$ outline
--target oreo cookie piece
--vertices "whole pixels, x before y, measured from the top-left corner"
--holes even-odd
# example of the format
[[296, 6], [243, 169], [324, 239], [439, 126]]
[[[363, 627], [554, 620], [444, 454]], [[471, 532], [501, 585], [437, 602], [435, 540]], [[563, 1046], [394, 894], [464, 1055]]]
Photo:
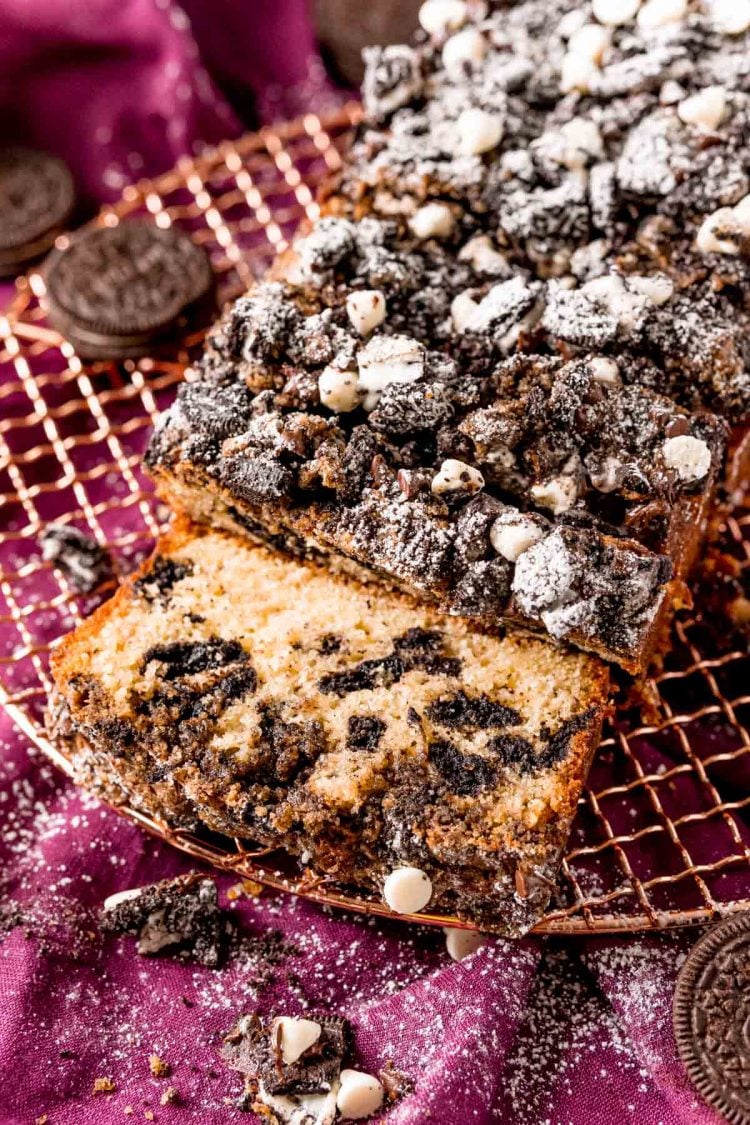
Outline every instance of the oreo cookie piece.
[[144, 355], [187, 319], [205, 321], [214, 311], [212, 270], [207, 254], [185, 233], [173, 227], [162, 229], [147, 221], [133, 220], [111, 227], [92, 227], [76, 235], [65, 249], [55, 252], [47, 267], [48, 310], [51, 322], [74, 346], [81, 357], [119, 359]]
[[63, 574], [77, 592], [83, 594], [90, 593], [104, 582], [114, 577], [112, 561], [108, 551], [87, 534], [68, 524], [49, 523], [39, 536], [43, 560], [52, 562]]
[[673, 1004], [673, 1024], [678, 1050], [690, 1078], [706, 1102], [734, 1125], [750, 1125], [750, 982], [750, 912], [727, 919], [709, 931], [692, 949], [679, 973]]
[[226, 960], [235, 922], [219, 905], [217, 888], [213, 879], [192, 873], [152, 885], [116, 893], [105, 900], [100, 918], [102, 931], [119, 934], [135, 934], [138, 938], [137, 952], [143, 956], [169, 954], [213, 968], [222, 966]]
[[63, 229], [73, 209], [75, 196], [73, 179], [67, 166], [58, 158], [46, 153], [20, 147], [0, 149], [0, 277], [9, 277], [21, 272], [26, 265], [47, 252]]

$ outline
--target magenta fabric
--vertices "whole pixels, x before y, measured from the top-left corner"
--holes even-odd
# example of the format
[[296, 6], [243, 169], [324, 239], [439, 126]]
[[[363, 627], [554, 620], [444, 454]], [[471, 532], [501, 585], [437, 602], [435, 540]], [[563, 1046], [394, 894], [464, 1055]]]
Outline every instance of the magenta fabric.
[[[168, 169], [178, 157], [239, 133], [246, 125], [331, 108], [345, 97], [329, 83], [317, 52], [305, 0], [190, 0], [183, 6], [163, 0], [0, 0], [0, 143], [23, 142], [55, 152], [70, 163], [80, 190], [88, 200], [115, 199], [128, 182]], [[221, 90], [229, 91], [243, 118], [231, 107]]]
[[[188, 870], [188, 861], [72, 788], [2, 715], [0, 722], [0, 800], [3, 909], [19, 902], [27, 920], [0, 944], [0, 1125], [27, 1125], [46, 1114], [50, 1125], [108, 1125], [153, 1112], [156, 1120], [210, 1124], [244, 1119], [230, 1104], [242, 1083], [218, 1061], [219, 1036], [243, 1010], [295, 1014], [308, 1010], [345, 1014], [355, 1026], [358, 1065], [373, 1072], [389, 1059], [416, 1082], [415, 1092], [388, 1113], [390, 1125], [571, 1122], [575, 1125], [705, 1125], [718, 1119], [697, 1101], [676, 1059], [670, 1015], [674, 976], [696, 934], [604, 941], [492, 941], [464, 964], [449, 961], [441, 933], [337, 914], [288, 897], [266, 894], [235, 906], [249, 936], [278, 929], [293, 948], [269, 969], [252, 950], [221, 972], [137, 957], [132, 939], [93, 939], [92, 914], [107, 894]], [[248, 123], [328, 108], [343, 97], [324, 77], [304, 0], [187, 0], [183, 7], [161, 0], [0, 0], [0, 141], [22, 140], [56, 151], [68, 160], [89, 200], [112, 199], [128, 181], [165, 169], [180, 155], [239, 132]], [[155, 1051], [173, 1067], [171, 1079], [154, 1079], [147, 1058]], [[92, 1094], [94, 1079], [107, 1075], [117, 1084], [113, 1094]], [[170, 1082], [179, 1091], [179, 1105], [161, 1107], [160, 1094]]]
[[[0, 847], [6, 903], [20, 902], [31, 920], [29, 931], [16, 928], [0, 947], [0, 1121], [5, 1125], [27, 1125], [47, 1113], [50, 1125], [105, 1125], [123, 1121], [126, 1107], [133, 1106], [135, 1122], [149, 1109], [159, 1121], [214, 1123], [249, 1119], [223, 1101], [240, 1093], [241, 1080], [218, 1061], [219, 1036], [240, 1013], [253, 1010], [299, 1014], [305, 1011], [343, 1013], [354, 1023], [358, 1065], [372, 1072], [390, 1059], [416, 1082], [415, 1092], [389, 1112], [389, 1125], [571, 1122], [575, 1125], [708, 1125], [718, 1119], [699, 1104], [677, 1063], [671, 1029], [671, 998], [676, 971], [696, 934], [611, 940], [506, 942], [495, 938], [465, 962], [454, 964], [446, 954], [441, 932], [344, 915], [278, 894], [240, 900], [235, 909], [248, 936], [279, 930], [294, 948], [269, 970], [252, 950], [221, 971], [138, 957], [131, 937], [98, 941], [90, 936], [92, 914], [107, 894], [190, 869], [187, 858], [152, 839], [63, 780], [6, 720], [0, 729], [2, 833]], [[169, 1080], [150, 1077], [149, 1054], [157, 1053], [173, 1067]], [[170, 1082], [180, 1093], [180, 1105], [160, 1107], [159, 1096]], [[115, 1093], [92, 1095], [95, 1077], [112, 1077]], [[224, 892], [232, 880], [219, 879]]]

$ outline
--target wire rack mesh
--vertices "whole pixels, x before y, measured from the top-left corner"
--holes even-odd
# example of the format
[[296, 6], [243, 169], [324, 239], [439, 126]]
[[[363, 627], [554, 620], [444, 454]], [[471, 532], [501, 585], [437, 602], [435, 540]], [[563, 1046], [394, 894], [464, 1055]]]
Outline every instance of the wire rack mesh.
[[[616, 932], [681, 926], [750, 907], [750, 659], [746, 647], [723, 643], [698, 611], [680, 616], [663, 669], [646, 686], [647, 706], [622, 707], [609, 725], [584, 794], [562, 870], [559, 894], [536, 930], [549, 933]], [[34, 272], [21, 281], [9, 312], [0, 324], [0, 702], [13, 719], [63, 770], [72, 773], [68, 758], [45, 738], [42, 719], [49, 689], [48, 653], [58, 638], [78, 623], [113, 586], [83, 598], [41, 556], [38, 537], [46, 522], [62, 518], [90, 534], [110, 550], [120, 573], [126, 573], [147, 553], [169, 516], [141, 470], [141, 460], [154, 417], [169, 401], [200, 339], [191, 335], [176, 343], [169, 358], [85, 365], [44, 319], [44, 277]], [[186, 159], [159, 179], [133, 185], [95, 221], [108, 225], [144, 213], [160, 225], [179, 224], [210, 252], [224, 301], [248, 287], [287, 240], [303, 216], [316, 216], [315, 187], [337, 166], [357, 109], [351, 107], [324, 121], [313, 117], [227, 143], [198, 159]], [[387, 912], [375, 899], [355, 896], [297, 869], [277, 852], [254, 851], [239, 841], [176, 831], [124, 806], [118, 811], [196, 857], [249, 879], [331, 904], [374, 913]], [[723, 550], [738, 573], [750, 568], [750, 510], [739, 505], [725, 519]], [[456, 921], [420, 914], [421, 923]]]

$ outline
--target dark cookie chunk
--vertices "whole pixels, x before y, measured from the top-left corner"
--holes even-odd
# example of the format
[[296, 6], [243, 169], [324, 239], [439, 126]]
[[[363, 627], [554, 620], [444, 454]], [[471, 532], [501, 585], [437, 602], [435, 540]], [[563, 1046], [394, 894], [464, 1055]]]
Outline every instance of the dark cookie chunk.
[[383, 720], [373, 716], [361, 715], [363, 716], [350, 716], [348, 723], [347, 747], [354, 750], [376, 750], [388, 725]]
[[107, 550], [96, 542], [92, 537], [69, 525], [53, 523], [48, 525], [41, 534], [40, 539], [43, 558], [59, 568], [73, 587], [80, 593], [85, 594], [92, 591], [104, 582], [113, 577], [112, 561]]
[[[179, 730], [180, 740], [188, 739], [191, 730], [199, 740], [205, 736], [205, 720], [217, 718], [230, 703], [254, 692], [257, 686], [257, 675], [245, 651], [238, 642], [212, 637], [205, 641], [177, 642], [154, 646], [143, 655], [140, 668], [143, 673], [151, 662], [158, 666], [153, 691], [138, 701], [136, 709], [139, 715], [147, 717], [153, 730], [185, 723]], [[208, 768], [208, 757], [204, 754], [204, 768]]]
[[445, 656], [442, 652], [442, 638], [440, 633], [414, 628], [394, 640], [394, 651], [383, 657], [362, 661], [351, 668], [326, 674], [318, 682], [319, 689], [325, 694], [334, 694], [342, 697], [354, 691], [371, 690], [380, 687], [389, 687], [400, 680], [407, 671], [419, 668], [432, 675], [459, 676], [461, 671], [461, 663], [458, 658]]
[[197, 313], [202, 301], [205, 313], [211, 311], [212, 273], [208, 256], [188, 235], [172, 227], [163, 229], [144, 221], [128, 221], [113, 227], [93, 227], [75, 236], [68, 247], [54, 255], [46, 271], [50, 320], [86, 358], [121, 358], [145, 354], [189, 310]]
[[498, 779], [498, 772], [494, 762], [479, 755], [461, 753], [454, 744], [447, 740], [437, 740], [429, 744], [428, 752], [429, 760], [446, 783], [451, 792], [461, 796], [470, 796], [495, 785]]
[[293, 1063], [287, 1064], [283, 1062], [279, 1039], [278, 1016], [264, 1021], [256, 1014], [241, 1017], [235, 1026], [224, 1038], [221, 1056], [230, 1068], [238, 1071], [253, 1084], [262, 1085], [266, 1093], [274, 1095], [295, 1095], [327, 1092], [338, 1077], [343, 1062], [351, 1050], [352, 1037], [350, 1025], [345, 1019], [305, 1012], [304, 1018], [317, 1022], [321, 1028], [320, 1037]]
[[154, 646], [147, 650], [142, 659], [141, 670], [145, 669], [150, 662], [156, 661], [162, 665], [161, 678], [166, 681], [172, 681], [179, 678], [221, 668], [234, 663], [244, 663], [249, 658], [238, 641], [225, 641], [215, 636], [204, 642], [175, 642]]
[[551, 732], [546, 728], [542, 729], [540, 736], [545, 745], [544, 751], [538, 759], [539, 765], [543, 768], [547, 768], [559, 762], [567, 755], [572, 738], [578, 733], [586, 729], [592, 718], [591, 712], [587, 712], [573, 716], [564, 722], [555, 732]]
[[530, 772], [538, 766], [539, 759], [531, 742], [521, 736], [502, 734], [490, 739], [487, 745], [488, 750], [497, 756], [502, 766], [524, 773]]
[[522, 717], [515, 709], [495, 702], [485, 695], [470, 697], [462, 690], [454, 695], [438, 700], [430, 705], [426, 712], [428, 718], [441, 726], [456, 730], [468, 727], [475, 727], [483, 730], [493, 728], [519, 725], [522, 721]]
[[219, 907], [216, 884], [209, 878], [192, 874], [139, 889], [134, 895], [104, 906], [101, 917], [101, 928], [107, 932], [136, 934], [139, 938], [137, 949], [140, 955], [149, 956], [166, 952], [211, 967], [218, 967], [226, 960], [233, 924], [228, 915]]
[[317, 650], [320, 655], [331, 655], [340, 651], [343, 643], [343, 638], [339, 635], [332, 633], [328, 633], [321, 636], [318, 641]]
[[750, 1124], [750, 1047], [747, 1030], [750, 1025], [750, 913], [745, 913], [725, 920], [705, 934], [691, 951], [678, 976], [673, 1003], [673, 1023], [678, 1050], [690, 1078], [707, 1103], [729, 1121], [741, 1125]]
[[173, 559], [157, 556], [150, 563], [148, 572], [133, 583], [134, 589], [149, 603], [159, 602], [165, 604], [169, 600], [169, 596], [174, 586], [192, 573], [192, 566], [188, 563], [180, 563]]
[[60, 159], [45, 153], [19, 147], [0, 150], [0, 277], [11, 276], [49, 249], [69, 218], [74, 202], [74, 185], [69, 169]]

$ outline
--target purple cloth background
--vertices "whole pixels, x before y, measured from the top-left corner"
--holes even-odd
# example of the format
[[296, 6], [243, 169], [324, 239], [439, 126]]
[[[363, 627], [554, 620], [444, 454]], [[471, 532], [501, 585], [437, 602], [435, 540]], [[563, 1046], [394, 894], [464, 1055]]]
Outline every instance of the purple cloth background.
[[[0, 1124], [26, 1125], [46, 1113], [50, 1125], [106, 1125], [153, 1112], [157, 1121], [209, 1123], [249, 1119], [223, 1102], [239, 1092], [240, 1080], [217, 1061], [218, 1036], [243, 1011], [328, 1011], [347, 1015], [355, 1025], [358, 1065], [372, 1072], [389, 1060], [415, 1080], [417, 1089], [387, 1116], [392, 1125], [572, 1122], [576, 1125], [702, 1125], [718, 1119], [696, 1100], [676, 1059], [671, 1027], [673, 979], [695, 933], [620, 940], [491, 942], [468, 961], [454, 965], [445, 952], [441, 933], [335, 914], [281, 895], [241, 900], [236, 908], [249, 935], [278, 929], [294, 947], [269, 971], [252, 951], [221, 972], [136, 957], [131, 938], [100, 943], [90, 937], [90, 913], [107, 894], [189, 869], [184, 857], [145, 836], [59, 777], [4, 716], [0, 721], [0, 849], [3, 901], [23, 903], [30, 925], [13, 931], [0, 947]], [[88, 201], [113, 198], [132, 179], [162, 171], [178, 157], [260, 121], [329, 108], [343, 96], [324, 77], [304, 0], [190, 0], [181, 7], [167, 0], [0, 0], [0, 141], [21, 140], [56, 151], [68, 160]], [[170, 1080], [151, 1078], [147, 1062], [154, 1051], [174, 1068]], [[160, 1107], [159, 1094], [171, 1082], [180, 1093], [180, 1105]], [[117, 1092], [93, 1096], [94, 1078], [112, 1076]]]

